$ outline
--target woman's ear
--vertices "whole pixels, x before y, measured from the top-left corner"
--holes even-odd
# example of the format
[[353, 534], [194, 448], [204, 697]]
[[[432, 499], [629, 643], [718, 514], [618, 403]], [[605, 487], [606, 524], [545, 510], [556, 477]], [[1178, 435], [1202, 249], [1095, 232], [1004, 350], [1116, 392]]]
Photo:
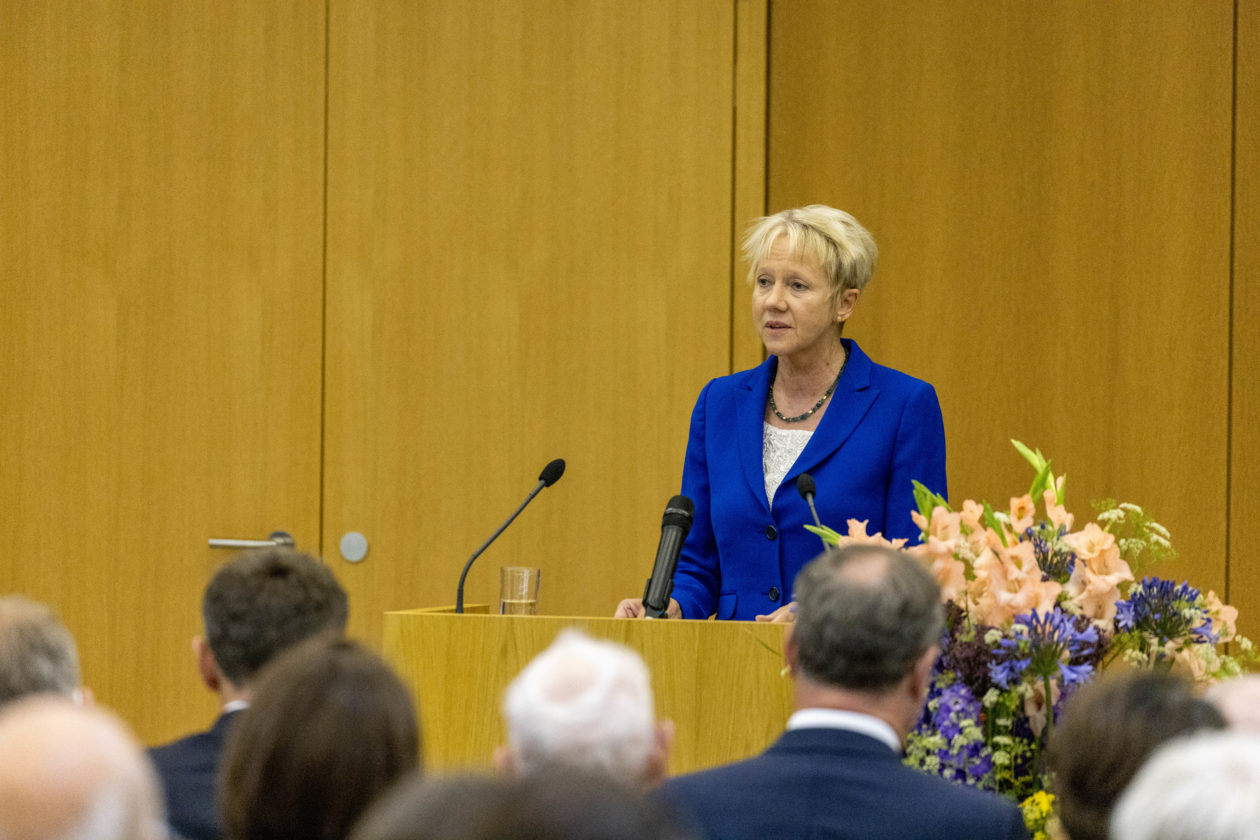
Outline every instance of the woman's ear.
[[837, 299], [836, 312], [836, 319], [838, 323], [842, 323], [848, 319], [852, 314], [856, 306], [861, 294], [860, 290], [851, 288], [841, 292]]

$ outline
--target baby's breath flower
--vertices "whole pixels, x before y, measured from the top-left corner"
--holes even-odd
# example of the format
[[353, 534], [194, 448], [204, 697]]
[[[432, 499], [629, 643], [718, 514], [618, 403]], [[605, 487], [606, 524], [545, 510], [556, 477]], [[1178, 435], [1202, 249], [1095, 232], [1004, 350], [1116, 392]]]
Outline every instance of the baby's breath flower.
[[1127, 502], [1122, 502], [1117, 506], [1120, 510], [1140, 516], [1142, 516], [1143, 512], [1142, 508], [1135, 504]]
[[984, 641], [986, 645], [991, 647], [996, 646], [1003, 637], [1003, 633], [1000, 629], [992, 628], [985, 634]]
[[1011, 764], [1011, 756], [1006, 750], [997, 750], [992, 755], [992, 761], [995, 766], [1007, 766]]
[[1146, 542], [1139, 538], [1134, 537], [1132, 538], [1122, 538], [1119, 542], [1120, 549], [1123, 555], [1128, 556], [1136, 555], [1146, 548]]
[[1096, 518], [1100, 522], [1108, 524], [1118, 522], [1123, 520], [1124, 516], [1123, 512], [1113, 508], [1099, 513]]

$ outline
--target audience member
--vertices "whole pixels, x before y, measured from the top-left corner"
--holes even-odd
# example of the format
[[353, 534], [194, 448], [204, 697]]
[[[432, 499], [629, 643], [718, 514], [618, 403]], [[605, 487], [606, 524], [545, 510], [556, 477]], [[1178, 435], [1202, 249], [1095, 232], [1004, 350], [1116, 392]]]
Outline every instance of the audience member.
[[348, 616], [347, 596], [329, 568], [311, 556], [278, 548], [245, 552], [217, 571], [204, 592], [202, 611], [205, 636], [193, 638], [192, 648], [201, 680], [219, 699], [223, 710], [211, 728], [150, 751], [165, 790], [168, 814], [172, 830], [188, 840], [218, 840], [224, 832], [216, 798], [216, 782], [223, 745], [240, 709], [248, 705], [257, 673], [280, 652], [321, 633], [343, 634]]
[[137, 741], [118, 718], [100, 709], [85, 709], [63, 698], [50, 695], [15, 700], [0, 711], [0, 836], [9, 840], [160, 840], [166, 836], [158, 784], [151, 766]]
[[53, 693], [77, 700], [81, 698], [79, 664], [76, 646], [72, 635], [50, 608], [17, 595], [0, 596], [0, 705], [31, 694]]
[[1220, 710], [1228, 725], [1233, 728], [1260, 731], [1260, 675], [1248, 674], [1216, 683], [1207, 690], [1206, 698]]
[[673, 725], [668, 722], [656, 723], [648, 670], [637, 653], [619, 644], [590, 638], [573, 629], [563, 632], [549, 648], [534, 658], [508, 687], [503, 705], [509, 744], [496, 752], [496, 764], [503, 773], [528, 775], [550, 768], [602, 773], [627, 783], [657, 783], [666, 773]]
[[256, 687], [253, 701], [230, 733], [224, 757], [221, 785], [226, 834], [230, 840], [342, 840], [372, 801], [396, 779], [418, 768], [420, 739], [415, 707], [407, 689], [383, 661], [353, 641], [322, 638], [286, 653], [265, 670]]
[[1220, 712], [1207, 701], [1195, 696], [1191, 682], [1171, 674], [1145, 671], [1108, 675], [1086, 685], [1065, 702], [1063, 719], [1055, 730], [1049, 754], [1060, 821], [1071, 840], [1106, 840], [1111, 812], [1119, 796], [1147, 757], [1162, 743], [1180, 735], [1206, 729], [1221, 729], [1225, 724]]
[[691, 811], [711, 840], [783, 837], [944, 840], [1028, 837], [1020, 813], [1013, 803], [906, 767], [900, 758], [904, 739], [922, 713], [944, 623], [939, 589], [930, 574], [910, 555], [882, 547], [856, 545], [823, 554], [802, 569], [795, 582], [796, 621], [785, 641], [785, 657], [793, 680], [795, 709], [780, 740], [758, 757], [665, 781], [663, 794]]
[[639, 790], [608, 778], [607, 773], [577, 773], [551, 768], [520, 778], [497, 778], [481, 776], [454, 776], [430, 781], [412, 777], [397, 785], [372, 808], [352, 835], [352, 840], [647, 840], [688, 840], [699, 836], [684, 830], [659, 804], [646, 801]]
[[1260, 735], [1248, 732], [1206, 732], [1188, 737], [1175, 739], [1160, 747], [1136, 775], [1117, 803], [1111, 823], [1112, 840], [1257, 840], [1260, 836]]

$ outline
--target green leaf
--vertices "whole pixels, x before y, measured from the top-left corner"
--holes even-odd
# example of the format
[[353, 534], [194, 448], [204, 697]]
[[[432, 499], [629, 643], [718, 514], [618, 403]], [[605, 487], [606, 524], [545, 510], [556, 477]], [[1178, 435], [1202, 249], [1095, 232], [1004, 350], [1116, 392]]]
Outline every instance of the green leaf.
[[807, 524], [803, 526], [809, 531], [822, 538], [825, 543], [833, 547], [837, 547], [842, 535], [827, 526], [816, 526]]
[[912, 480], [914, 491], [914, 496], [918, 510], [923, 517], [930, 521], [932, 512], [937, 507], [943, 507], [948, 511], [952, 511], [945, 499], [928, 488], [917, 480]]
[[1040, 450], [1035, 451], [1031, 450], [1023, 443], [1011, 438], [1011, 442], [1020, 454], [1033, 466], [1034, 470], [1040, 471], [1044, 467], [1047, 462]]
[[984, 507], [984, 521], [987, 527], [994, 531], [998, 536], [1004, 547], [1009, 547], [1005, 536], [1004, 529], [994, 513], [990, 503], [985, 502]]
[[1035, 504], [1042, 496], [1045, 490], [1049, 487], [1053, 477], [1050, 471], [1050, 466], [1048, 461], [1039, 470], [1030, 488], [1029, 493]]

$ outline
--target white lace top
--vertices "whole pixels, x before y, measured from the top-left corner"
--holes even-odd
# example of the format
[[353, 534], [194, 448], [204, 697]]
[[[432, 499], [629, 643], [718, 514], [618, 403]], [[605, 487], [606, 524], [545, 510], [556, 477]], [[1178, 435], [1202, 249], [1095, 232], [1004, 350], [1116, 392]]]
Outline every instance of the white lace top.
[[793, 430], [781, 429], [764, 422], [763, 445], [763, 468], [766, 494], [768, 502], [773, 506], [774, 494], [788, 472], [812, 436], [812, 430]]

